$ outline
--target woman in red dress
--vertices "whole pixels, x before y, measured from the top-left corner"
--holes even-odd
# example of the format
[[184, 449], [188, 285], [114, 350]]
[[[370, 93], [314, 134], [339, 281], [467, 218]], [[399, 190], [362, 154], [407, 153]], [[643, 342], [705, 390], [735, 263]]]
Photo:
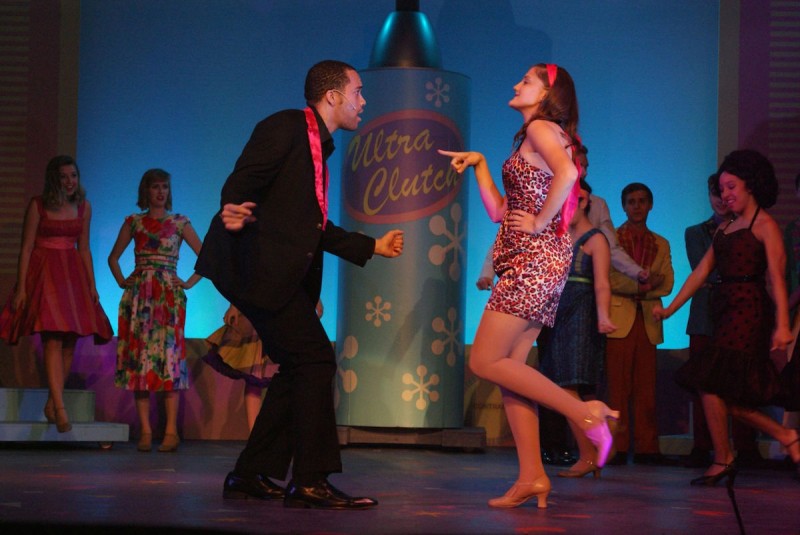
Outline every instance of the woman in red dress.
[[91, 207], [80, 184], [80, 174], [76, 161], [69, 156], [56, 156], [47, 164], [43, 194], [32, 199], [27, 208], [24, 221], [16, 287], [0, 315], [0, 337], [12, 345], [17, 343], [20, 337], [37, 333], [41, 335], [49, 394], [44, 410], [48, 422], [55, 423], [59, 432], [68, 432], [72, 427], [63, 402], [63, 387], [71, 366], [76, 342], [79, 337], [94, 335], [95, 343], [106, 343], [113, 335], [109, 320], [100, 306], [95, 284], [92, 258], [89, 246], [89, 231], [91, 216]]

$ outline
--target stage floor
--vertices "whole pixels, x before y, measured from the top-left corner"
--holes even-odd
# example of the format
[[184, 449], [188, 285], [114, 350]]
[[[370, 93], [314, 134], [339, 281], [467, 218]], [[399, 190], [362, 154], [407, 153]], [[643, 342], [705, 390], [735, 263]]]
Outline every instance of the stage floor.
[[[94, 445], [0, 444], [0, 533], [155, 533], [154, 529], [185, 533], [390, 534], [493, 534], [561, 533], [576, 534], [734, 534], [740, 531], [725, 488], [696, 488], [687, 483], [702, 471], [676, 466], [609, 466], [603, 470], [601, 480], [556, 478], [558, 467], [546, 466], [553, 485], [547, 509], [537, 509], [534, 500], [515, 510], [498, 510], [487, 507], [486, 500], [503, 493], [516, 477], [516, 459], [513, 449], [495, 448], [476, 453], [400, 447], [349, 447], [343, 450], [345, 473], [332, 476], [331, 481], [346, 492], [377, 497], [381, 505], [367, 511], [322, 511], [283, 509], [281, 502], [235, 501], [221, 499], [222, 483], [244, 443], [223, 441], [185, 441], [177, 453], [137, 453], [134, 443], [119, 443], [105, 451]], [[800, 534], [800, 485], [793, 470], [776, 467], [742, 470], [736, 481], [736, 497], [747, 534]]]

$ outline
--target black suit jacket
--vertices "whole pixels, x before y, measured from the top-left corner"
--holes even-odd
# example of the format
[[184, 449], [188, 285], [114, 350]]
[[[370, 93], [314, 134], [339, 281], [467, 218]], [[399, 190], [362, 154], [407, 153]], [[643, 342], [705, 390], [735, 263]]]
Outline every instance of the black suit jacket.
[[[196, 264], [196, 271], [213, 282], [222, 295], [232, 302], [246, 304], [272, 311], [281, 308], [303, 284], [314, 303], [319, 297], [322, 276], [323, 250], [363, 267], [374, 251], [375, 239], [364, 235], [345, 231], [329, 220], [323, 230], [322, 213], [316, 197], [314, 168], [309, 145], [305, 115], [302, 110], [283, 110], [258, 123], [222, 190], [221, 204], [251, 201], [258, 204], [253, 213], [257, 221], [247, 224], [240, 232], [230, 232], [225, 229], [218, 212], [213, 218]], [[334, 151], [333, 141], [323, 121], [315, 111], [319, 127], [325, 160]]]

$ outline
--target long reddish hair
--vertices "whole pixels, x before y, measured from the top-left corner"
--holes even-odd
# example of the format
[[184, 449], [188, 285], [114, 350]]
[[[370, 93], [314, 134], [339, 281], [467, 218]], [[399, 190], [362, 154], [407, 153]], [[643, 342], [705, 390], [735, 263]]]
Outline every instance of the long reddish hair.
[[573, 148], [573, 161], [578, 165], [576, 157], [582, 145], [578, 132], [579, 112], [578, 103], [573, 80], [569, 73], [562, 67], [550, 64], [557, 70], [552, 85], [548, 71], [548, 64], [540, 63], [533, 67], [534, 72], [548, 91], [539, 105], [536, 113], [527, 121], [523, 125], [514, 137], [514, 148], [517, 149], [525, 139], [528, 127], [533, 120], [545, 120], [557, 123], [569, 137]]
[[[557, 123], [569, 137], [570, 142], [568, 146], [572, 148], [572, 159], [581, 177], [582, 166], [578, 155], [585, 152], [577, 130], [579, 118], [578, 103], [573, 80], [567, 70], [562, 67], [552, 64], [538, 63], [533, 68], [534, 73], [542, 82], [547, 91], [544, 97], [538, 106], [536, 113], [527, 121], [523, 125], [514, 137], [514, 149], [517, 150], [525, 139], [528, 127], [533, 120], [545, 120]], [[577, 206], [577, 194], [580, 184], [576, 181], [572, 191], [562, 207], [560, 233], [565, 232], [568, 224]]]

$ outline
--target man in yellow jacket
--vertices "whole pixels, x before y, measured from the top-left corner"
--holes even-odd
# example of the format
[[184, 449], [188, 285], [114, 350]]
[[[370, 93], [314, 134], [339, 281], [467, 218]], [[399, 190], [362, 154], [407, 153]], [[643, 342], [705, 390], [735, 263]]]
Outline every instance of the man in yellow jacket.
[[[652, 191], [643, 183], [631, 183], [622, 190], [622, 204], [628, 220], [617, 229], [618, 241], [632, 259], [646, 271], [647, 277], [642, 283], [612, 268], [610, 275], [612, 292], [611, 321], [619, 328], [607, 336], [606, 368], [608, 380], [609, 406], [620, 411], [621, 415], [615, 438], [616, 455], [611, 461], [616, 464], [626, 464], [632, 438], [634, 449], [634, 463], [652, 464], [660, 461], [656, 415], [656, 346], [663, 341], [662, 323], [653, 319], [652, 308], [673, 290], [674, 278], [670, 248], [666, 239], [648, 229], [647, 218], [653, 207]], [[633, 415], [633, 429], [631, 430], [631, 415]]]

